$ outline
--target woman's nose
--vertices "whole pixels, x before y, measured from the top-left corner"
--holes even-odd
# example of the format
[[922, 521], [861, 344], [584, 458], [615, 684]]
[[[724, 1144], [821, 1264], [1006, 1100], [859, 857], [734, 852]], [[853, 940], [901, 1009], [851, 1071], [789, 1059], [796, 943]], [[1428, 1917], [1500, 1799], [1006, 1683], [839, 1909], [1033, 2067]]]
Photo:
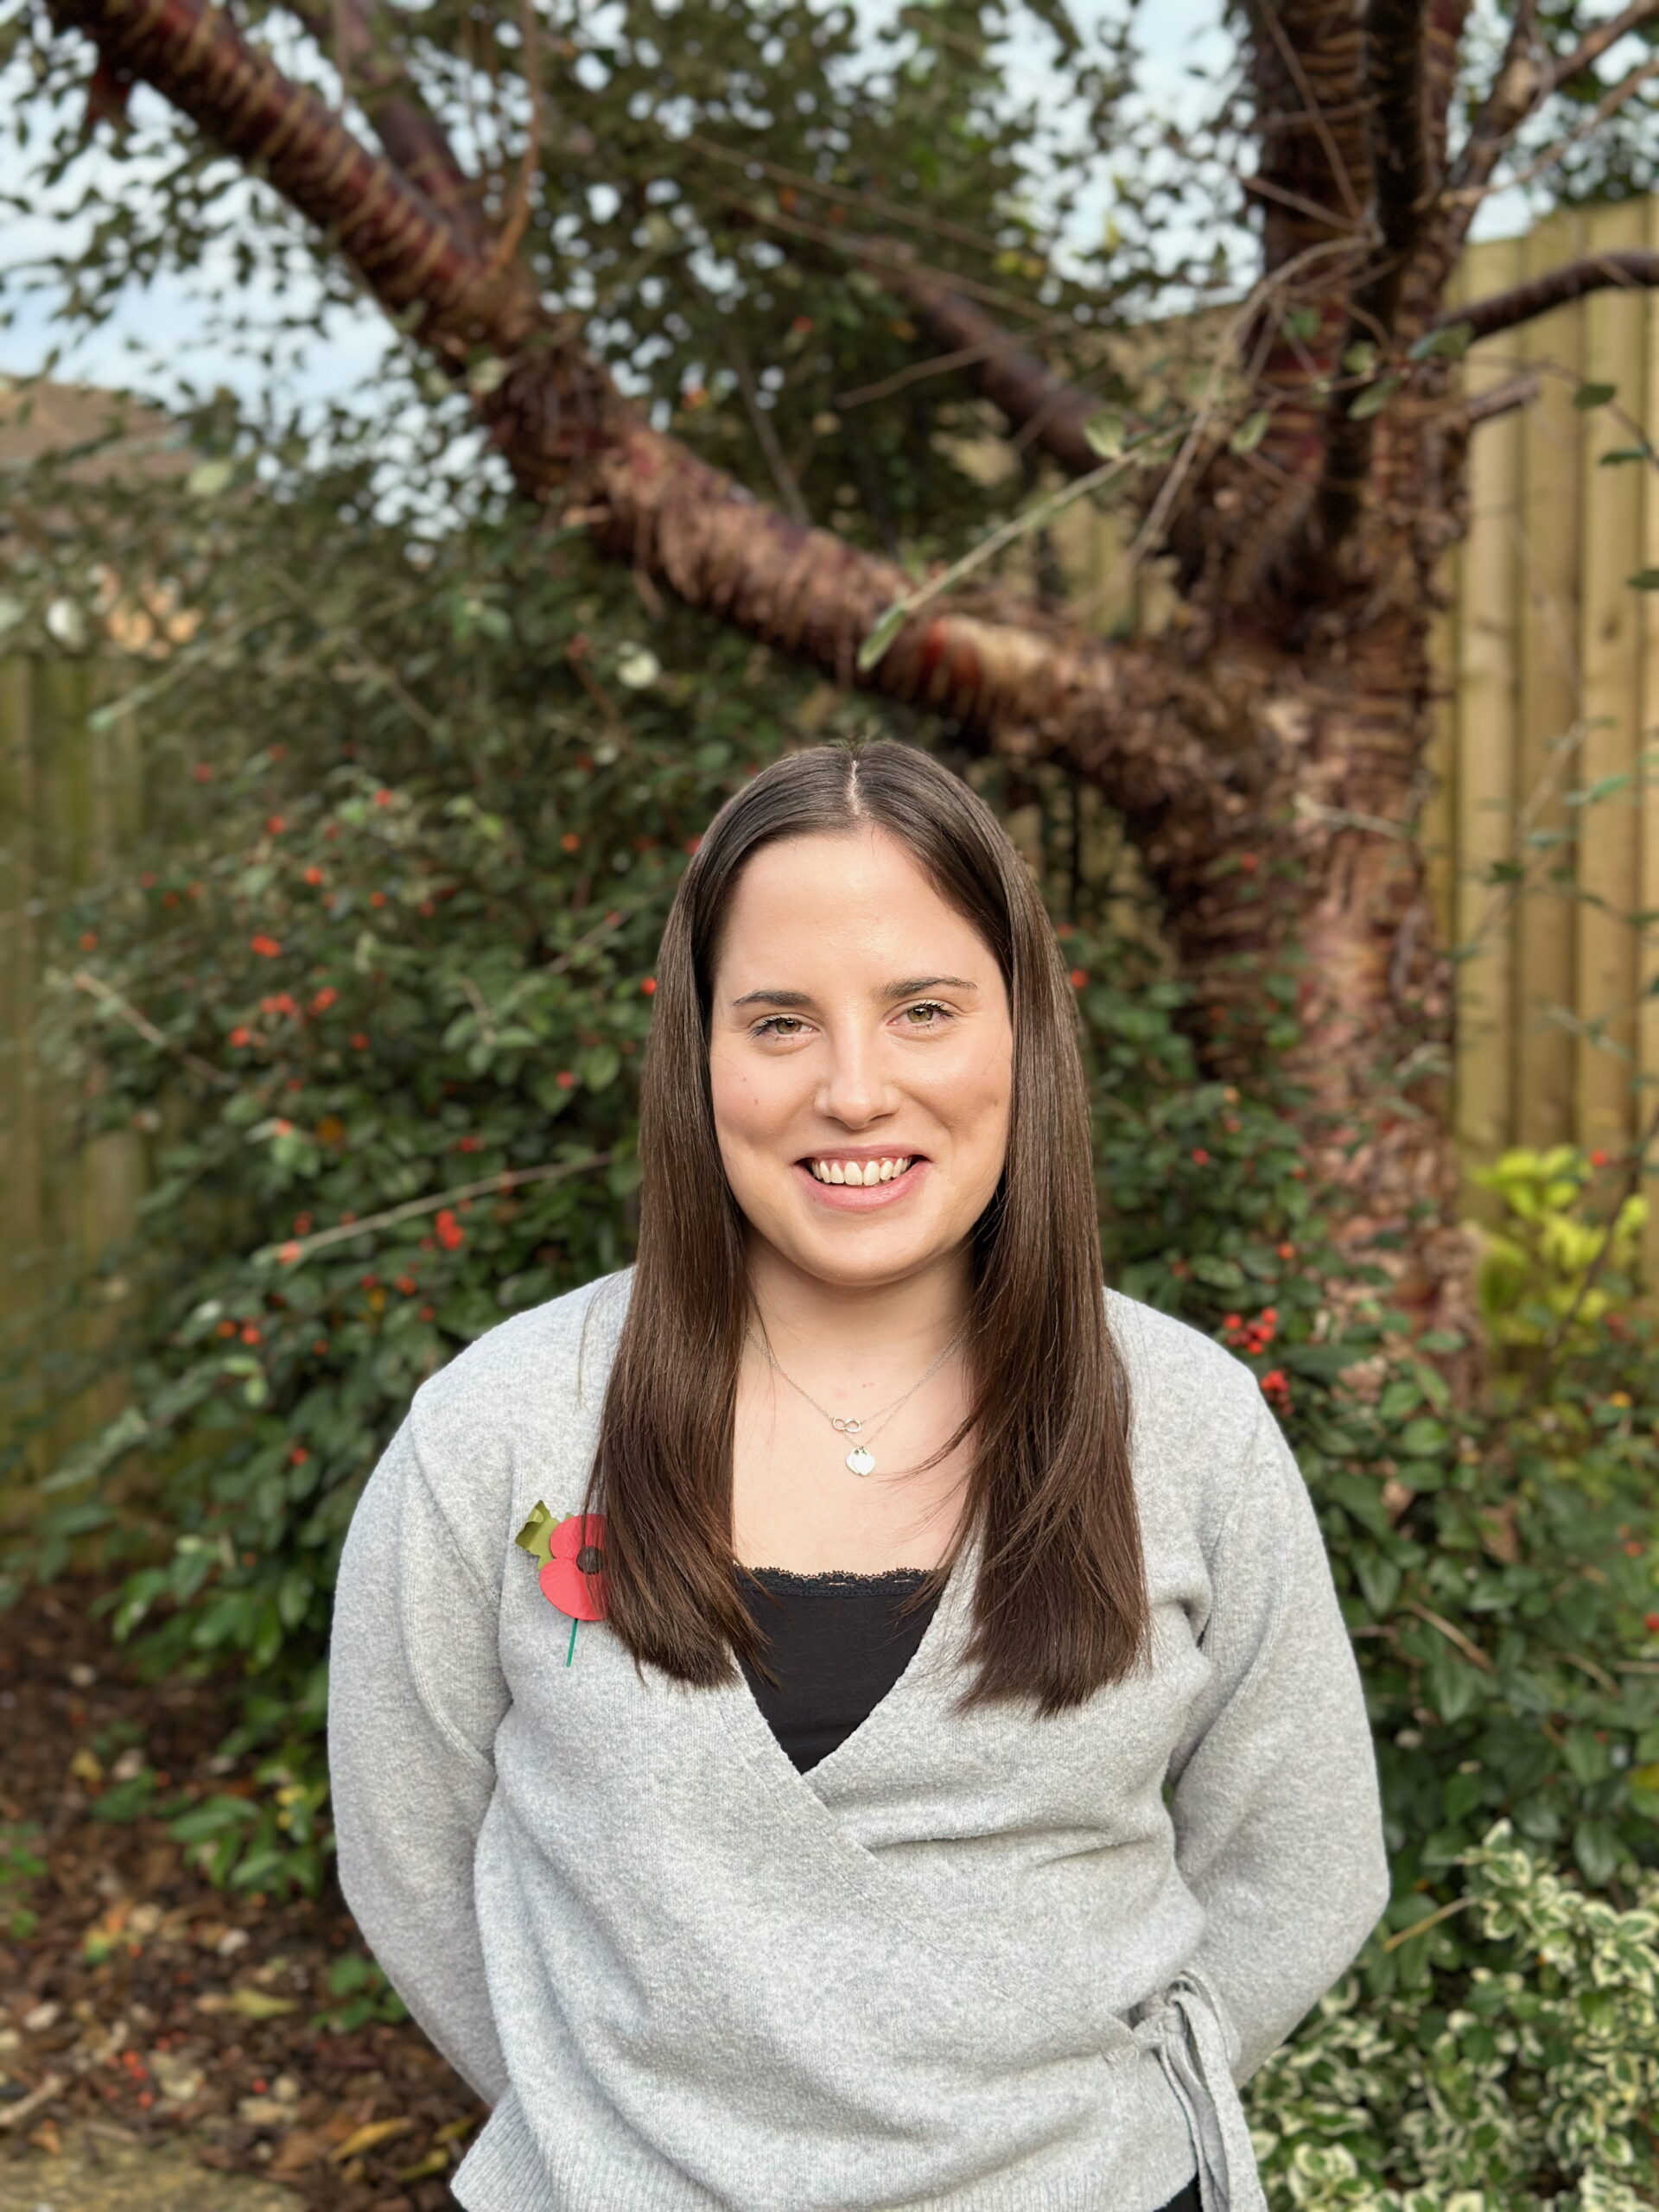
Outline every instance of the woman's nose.
[[892, 1108], [892, 1085], [883, 1069], [877, 1041], [856, 1036], [833, 1040], [816, 1103], [819, 1112], [851, 1128], [863, 1125]]

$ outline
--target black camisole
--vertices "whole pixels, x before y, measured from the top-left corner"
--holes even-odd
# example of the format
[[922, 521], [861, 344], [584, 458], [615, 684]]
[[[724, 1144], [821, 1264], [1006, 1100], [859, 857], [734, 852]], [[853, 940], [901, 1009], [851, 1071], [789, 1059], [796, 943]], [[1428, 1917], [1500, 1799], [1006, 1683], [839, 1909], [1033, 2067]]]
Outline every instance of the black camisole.
[[801, 1772], [817, 1764], [857, 1728], [898, 1681], [918, 1647], [937, 1605], [937, 1598], [901, 1618], [900, 1606], [927, 1580], [924, 1570], [805, 1574], [770, 1567], [739, 1571], [738, 1587], [751, 1617], [768, 1643], [767, 1664], [779, 1681], [775, 1688], [746, 1662], [743, 1669], [752, 1692], [784, 1751]]

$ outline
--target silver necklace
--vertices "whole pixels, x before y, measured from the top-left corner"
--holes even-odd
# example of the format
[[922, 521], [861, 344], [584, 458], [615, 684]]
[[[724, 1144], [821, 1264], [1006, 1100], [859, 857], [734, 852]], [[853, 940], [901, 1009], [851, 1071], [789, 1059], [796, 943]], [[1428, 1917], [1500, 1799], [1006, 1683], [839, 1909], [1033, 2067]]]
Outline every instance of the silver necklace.
[[[768, 1342], [751, 1337], [763, 1352], [772, 1368], [840, 1433], [857, 1440], [876, 1432], [934, 1375], [962, 1342], [967, 1332], [965, 1324], [916, 1382], [900, 1396], [874, 1414], [861, 1419], [831, 1414], [817, 1403], [778, 1363]], [[855, 1440], [843, 1462], [855, 1477], [868, 1478], [875, 1471], [876, 1463], [866, 1442]]]

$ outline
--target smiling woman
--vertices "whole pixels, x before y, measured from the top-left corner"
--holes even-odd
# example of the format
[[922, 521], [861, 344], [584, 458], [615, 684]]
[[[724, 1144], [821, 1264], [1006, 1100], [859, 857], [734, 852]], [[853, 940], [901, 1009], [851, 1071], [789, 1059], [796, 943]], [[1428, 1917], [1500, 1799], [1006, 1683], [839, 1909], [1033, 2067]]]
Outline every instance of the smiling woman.
[[423, 1386], [362, 1497], [342, 1560], [331, 1672], [330, 1745], [341, 1885], [409, 2009], [495, 2109], [454, 2186], [474, 2212], [1265, 2212], [1238, 2088], [1346, 1967], [1388, 1900], [1388, 1876], [1364, 1702], [1311, 1502], [1250, 1370], [1209, 1339], [1103, 1284], [1077, 1016], [1057, 944], [1029, 876], [991, 813], [926, 754], [887, 742], [787, 755], [729, 800], [701, 842], [664, 932], [642, 1103], [640, 1243], [635, 1268], [495, 1328]]

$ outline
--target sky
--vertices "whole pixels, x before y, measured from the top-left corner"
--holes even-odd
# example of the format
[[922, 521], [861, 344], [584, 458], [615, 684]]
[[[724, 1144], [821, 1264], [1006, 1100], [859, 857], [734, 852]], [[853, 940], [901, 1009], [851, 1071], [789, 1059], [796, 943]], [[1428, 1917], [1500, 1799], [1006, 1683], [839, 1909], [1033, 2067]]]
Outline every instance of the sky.
[[[262, 372], [213, 340], [207, 331], [213, 307], [181, 278], [165, 276], [125, 295], [105, 327], [64, 353], [53, 372], [61, 378], [136, 390], [165, 399], [181, 397], [181, 383], [206, 391], [222, 383], [251, 398]], [[1141, 13], [1140, 99], [1177, 123], [1198, 121], [1206, 99], [1201, 75], [1214, 77], [1234, 51], [1234, 37], [1222, 27], [1224, 0], [1154, 0]], [[325, 343], [309, 340], [285, 386], [287, 397], [309, 404], [343, 400], [372, 387], [390, 340], [379, 313], [368, 302], [334, 314]], [[0, 374], [28, 375], [42, 368], [55, 335], [51, 301], [44, 296], [20, 297], [13, 287], [4, 297], [0, 329]], [[7, 223], [5, 259], [13, 265], [65, 241], [67, 219], [39, 214]], [[1021, 99], [1042, 95], [1049, 80], [1037, 45], [1010, 57], [1010, 92]], [[1526, 211], [1511, 195], [1498, 195], [1481, 210], [1476, 236], [1502, 236], [1524, 227]], [[1110, 204], [1110, 188], [1103, 160], [1099, 184], [1085, 199], [1077, 220], [1097, 238]], [[9, 140], [0, 146], [0, 188], [16, 185], [27, 159]], [[130, 194], [143, 188], [129, 167], [122, 188]], [[1086, 1], [1075, 10], [1085, 23], [1090, 12]], [[1093, 0], [1102, 15], [1115, 0]]]

